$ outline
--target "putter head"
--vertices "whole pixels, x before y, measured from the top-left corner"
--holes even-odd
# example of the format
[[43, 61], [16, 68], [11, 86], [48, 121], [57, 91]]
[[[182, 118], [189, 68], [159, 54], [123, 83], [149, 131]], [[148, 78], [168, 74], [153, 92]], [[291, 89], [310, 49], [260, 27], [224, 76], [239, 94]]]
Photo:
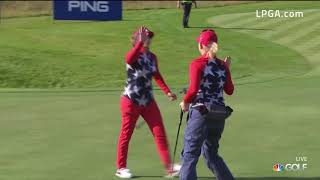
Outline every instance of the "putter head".
[[226, 110], [230, 113], [232, 113], [234, 111], [230, 106], [226, 106]]

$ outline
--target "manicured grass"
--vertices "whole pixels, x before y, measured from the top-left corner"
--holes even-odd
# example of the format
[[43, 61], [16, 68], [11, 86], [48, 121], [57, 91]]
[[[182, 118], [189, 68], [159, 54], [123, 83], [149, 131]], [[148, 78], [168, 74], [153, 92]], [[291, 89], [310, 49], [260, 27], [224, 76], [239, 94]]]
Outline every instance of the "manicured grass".
[[[209, 9], [194, 10], [191, 22], [195, 28], [185, 30], [180, 27], [181, 12], [172, 9], [166, 10], [125, 11], [123, 22], [77, 22], [53, 21], [51, 17], [42, 17], [7, 19], [3, 20], [0, 27], [1, 40], [0, 45], [0, 74], [0, 87], [23, 88], [118, 88], [122, 87], [125, 78], [124, 67], [124, 53], [130, 49], [129, 36], [139, 25], [146, 25], [156, 32], [153, 51], [158, 55], [162, 72], [171, 86], [180, 87], [186, 84], [187, 79], [185, 75], [189, 62], [198, 55], [195, 39], [202, 27], [213, 26], [206, 22], [208, 18], [227, 13], [252, 12], [258, 7], [263, 8], [263, 4], [258, 3], [250, 5], [239, 5]], [[309, 69], [300, 54], [269, 41], [259, 39], [246, 34], [240, 35], [232, 29], [225, 29], [218, 26], [216, 29], [220, 38], [221, 56], [230, 55], [234, 58], [233, 74], [235, 78], [241, 78], [241, 81], [248, 80], [260, 80], [261, 76], [267, 79], [299, 72]], [[303, 3], [291, 3], [292, 7], [309, 8], [315, 8], [309, 2]], [[275, 3], [274, 7], [279, 9], [287, 7], [287, 3]], [[291, 61], [283, 60], [280, 65], [278, 59], [291, 59]]]
[[[0, 165], [1, 173], [0, 178], [13, 180], [30, 179], [84, 179], [114, 179], [116, 145], [120, 122], [120, 115], [118, 107], [119, 93], [96, 92], [92, 93], [73, 93], [1, 93], [0, 114], [1, 112], [0, 151], [1, 156]], [[286, 82], [281, 80], [262, 84], [241, 86], [237, 87], [237, 94], [228, 100], [236, 111], [232, 118], [228, 120], [221, 144], [220, 151], [237, 177], [267, 177], [271, 176], [308, 177], [319, 176], [318, 170], [319, 164], [318, 118], [320, 114], [318, 110], [320, 100], [319, 96], [311, 96], [307, 94], [315, 94], [320, 90], [311, 83], [318, 79], [312, 78], [287, 80]], [[162, 168], [156, 153], [149, 130], [146, 126], [135, 132], [130, 148], [129, 166], [137, 176], [162, 176]], [[179, 110], [176, 103], [170, 103], [164, 96], [157, 93], [157, 98], [163, 114], [171, 144], [173, 144], [178, 123]], [[305, 172], [287, 172], [277, 173], [272, 171], [272, 166], [276, 163], [287, 163], [295, 161], [295, 157], [300, 155], [307, 156], [310, 164]], [[211, 176], [201, 160], [198, 167], [200, 176], [205, 177]], [[298, 82], [302, 87], [301, 91], [295, 90]], [[146, 177], [140, 179], [152, 179]]]
[[[81, 180], [114, 179], [116, 147], [120, 124], [119, 100], [121, 91], [99, 91], [103, 89], [121, 89], [125, 79], [123, 55], [130, 47], [128, 41], [131, 31], [140, 24], [149, 25], [156, 33], [154, 41], [154, 49], [160, 60], [161, 69], [170, 86], [177, 89], [186, 85], [188, 64], [197, 54], [195, 39], [202, 27], [214, 26], [220, 38], [220, 56], [231, 55], [233, 59], [232, 72], [237, 85], [235, 95], [226, 100], [235, 110], [234, 115], [228, 120], [221, 144], [220, 152], [224, 157], [236, 177], [255, 180], [300, 178], [319, 179], [320, 158], [319, 154], [320, 146], [318, 129], [320, 112], [319, 57], [318, 42], [313, 39], [319, 39], [318, 25], [320, 2], [270, 2], [193, 10], [191, 25], [195, 28], [185, 29], [180, 28], [180, 13], [174, 10], [125, 11], [125, 22], [53, 22], [50, 17], [17, 18], [4, 20], [0, 26], [0, 86], [4, 88], [0, 92], [0, 179], [9, 180], [65, 180], [74, 179]], [[143, 179], [162, 179], [163, 172], [149, 130], [145, 127], [135, 132], [130, 148], [129, 166], [136, 175]], [[177, 102], [171, 103], [157, 90], [156, 96], [164, 118], [171, 144], [173, 144], [178, 123], [179, 110]], [[260, 20], [255, 18], [254, 10], [266, 8], [303, 10], [306, 14], [304, 19], [272, 19]], [[272, 172], [272, 166], [277, 163], [295, 163], [295, 156], [308, 156], [308, 169], [300, 172]], [[212, 175], [201, 160], [198, 166], [200, 179], [211, 179]], [[35, 89], [13, 89], [17, 88], [60, 88], [60, 86], [69, 90]], [[94, 92], [82, 92], [88, 88], [94, 88]]]

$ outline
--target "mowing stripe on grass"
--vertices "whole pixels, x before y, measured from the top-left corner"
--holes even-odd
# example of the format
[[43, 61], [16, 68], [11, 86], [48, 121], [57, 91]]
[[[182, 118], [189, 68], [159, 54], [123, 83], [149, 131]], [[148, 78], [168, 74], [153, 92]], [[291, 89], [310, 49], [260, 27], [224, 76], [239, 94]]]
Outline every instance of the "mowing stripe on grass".
[[299, 37], [295, 40], [295, 45], [298, 46], [301, 44], [303, 44], [307, 41], [312, 41], [314, 38], [315, 37], [319, 35], [319, 33], [320, 29], [318, 28], [316, 29], [315, 29], [311, 32], [305, 34]]
[[251, 15], [245, 18], [239, 19], [237, 19], [234, 21], [227, 23], [227, 27], [230, 28], [244, 28], [242, 29], [248, 28], [247, 25], [247, 24], [251, 24], [258, 21], [255, 21], [258, 19], [255, 16], [255, 14], [249, 13]]
[[[257, 22], [252, 21], [251, 24], [247, 24], [248, 20], [243, 20], [237, 23], [232, 24], [245, 25], [249, 28], [262, 28], [270, 27], [274, 29], [271, 31], [261, 32], [257, 32], [253, 34], [249, 31], [236, 29], [233, 29], [233, 31], [237, 31], [253, 35], [253, 36], [268, 40], [282, 45], [290, 48], [296, 51], [304, 56], [308, 61], [314, 65], [312, 68], [318, 72], [319, 60], [320, 54], [319, 49], [320, 35], [319, 31], [320, 23], [318, 20], [320, 17], [319, 10], [311, 9], [313, 10], [303, 10], [308, 15], [305, 15], [305, 18], [293, 19], [282, 18], [274, 19], [269, 19], [265, 21], [259, 23], [259, 19], [253, 18]], [[229, 14], [215, 17], [215, 22], [223, 22], [223, 19], [229, 16], [239, 16], [236, 14]], [[216, 24], [223, 27], [223, 24]], [[297, 40], [300, 41], [297, 43], [293, 43]], [[303, 37], [306, 37], [308, 34], [308, 38], [304, 39]], [[207, 21], [212, 21], [212, 18]], [[219, 20], [221, 16], [221, 20]], [[316, 73], [312, 73], [313, 75]]]
[[[317, 12], [312, 11], [312, 13], [310, 13], [307, 11], [302, 11], [305, 12], [305, 16], [302, 18], [282, 18], [286, 20], [284, 23], [285, 24], [278, 24], [280, 25], [276, 27], [277, 29], [271, 36], [271, 38], [275, 39], [279, 39], [283, 37], [285, 37], [291, 34], [295, 34], [295, 31], [299, 29], [301, 29], [301, 27], [307, 26], [314, 23], [315, 22], [320, 18], [320, 14]], [[281, 17], [280, 19], [282, 19]]]
[[219, 18], [214, 17], [210, 18], [212, 19], [212, 23], [215, 24], [221, 24], [225, 26], [225, 27], [229, 27], [229, 24], [232, 23], [237, 22], [244, 19], [250, 18], [252, 15], [252, 13], [241, 13], [236, 16], [230, 15], [222, 15], [221, 18], [222, 16], [221, 20], [219, 15]]
[[284, 44], [290, 44], [290, 43], [295, 41], [298, 38], [304, 35], [305, 34], [312, 32], [315, 29], [319, 27], [320, 23], [317, 19], [314, 19], [314, 23], [308, 26], [307, 25], [309, 24], [303, 24], [306, 25], [299, 28], [290, 31], [289, 30], [287, 34], [284, 34], [284, 36], [277, 39], [275, 40], [278, 42], [280, 42]]

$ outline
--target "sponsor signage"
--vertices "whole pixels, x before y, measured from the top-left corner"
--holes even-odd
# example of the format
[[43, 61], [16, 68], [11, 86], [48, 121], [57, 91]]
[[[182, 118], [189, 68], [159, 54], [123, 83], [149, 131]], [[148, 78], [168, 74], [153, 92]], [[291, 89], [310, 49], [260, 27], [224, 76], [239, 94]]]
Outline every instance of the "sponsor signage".
[[103, 21], [114, 20], [121, 20], [122, 18], [122, 1], [120, 0], [104, 1], [84, 1], [64, 0], [54, 0], [54, 19], [57, 20], [99, 20]]

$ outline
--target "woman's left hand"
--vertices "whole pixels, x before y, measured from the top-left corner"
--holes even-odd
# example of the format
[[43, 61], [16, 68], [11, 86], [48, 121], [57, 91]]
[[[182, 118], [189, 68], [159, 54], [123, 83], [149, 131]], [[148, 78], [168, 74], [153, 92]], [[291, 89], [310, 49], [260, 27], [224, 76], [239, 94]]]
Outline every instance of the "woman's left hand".
[[174, 101], [178, 98], [177, 97], [174, 93], [170, 92], [168, 93], [167, 94], [167, 95], [170, 100], [170, 101]]
[[183, 112], [187, 112], [189, 108], [190, 103], [189, 105], [189, 103], [185, 103], [183, 100], [180, 104], [181, 109]]

